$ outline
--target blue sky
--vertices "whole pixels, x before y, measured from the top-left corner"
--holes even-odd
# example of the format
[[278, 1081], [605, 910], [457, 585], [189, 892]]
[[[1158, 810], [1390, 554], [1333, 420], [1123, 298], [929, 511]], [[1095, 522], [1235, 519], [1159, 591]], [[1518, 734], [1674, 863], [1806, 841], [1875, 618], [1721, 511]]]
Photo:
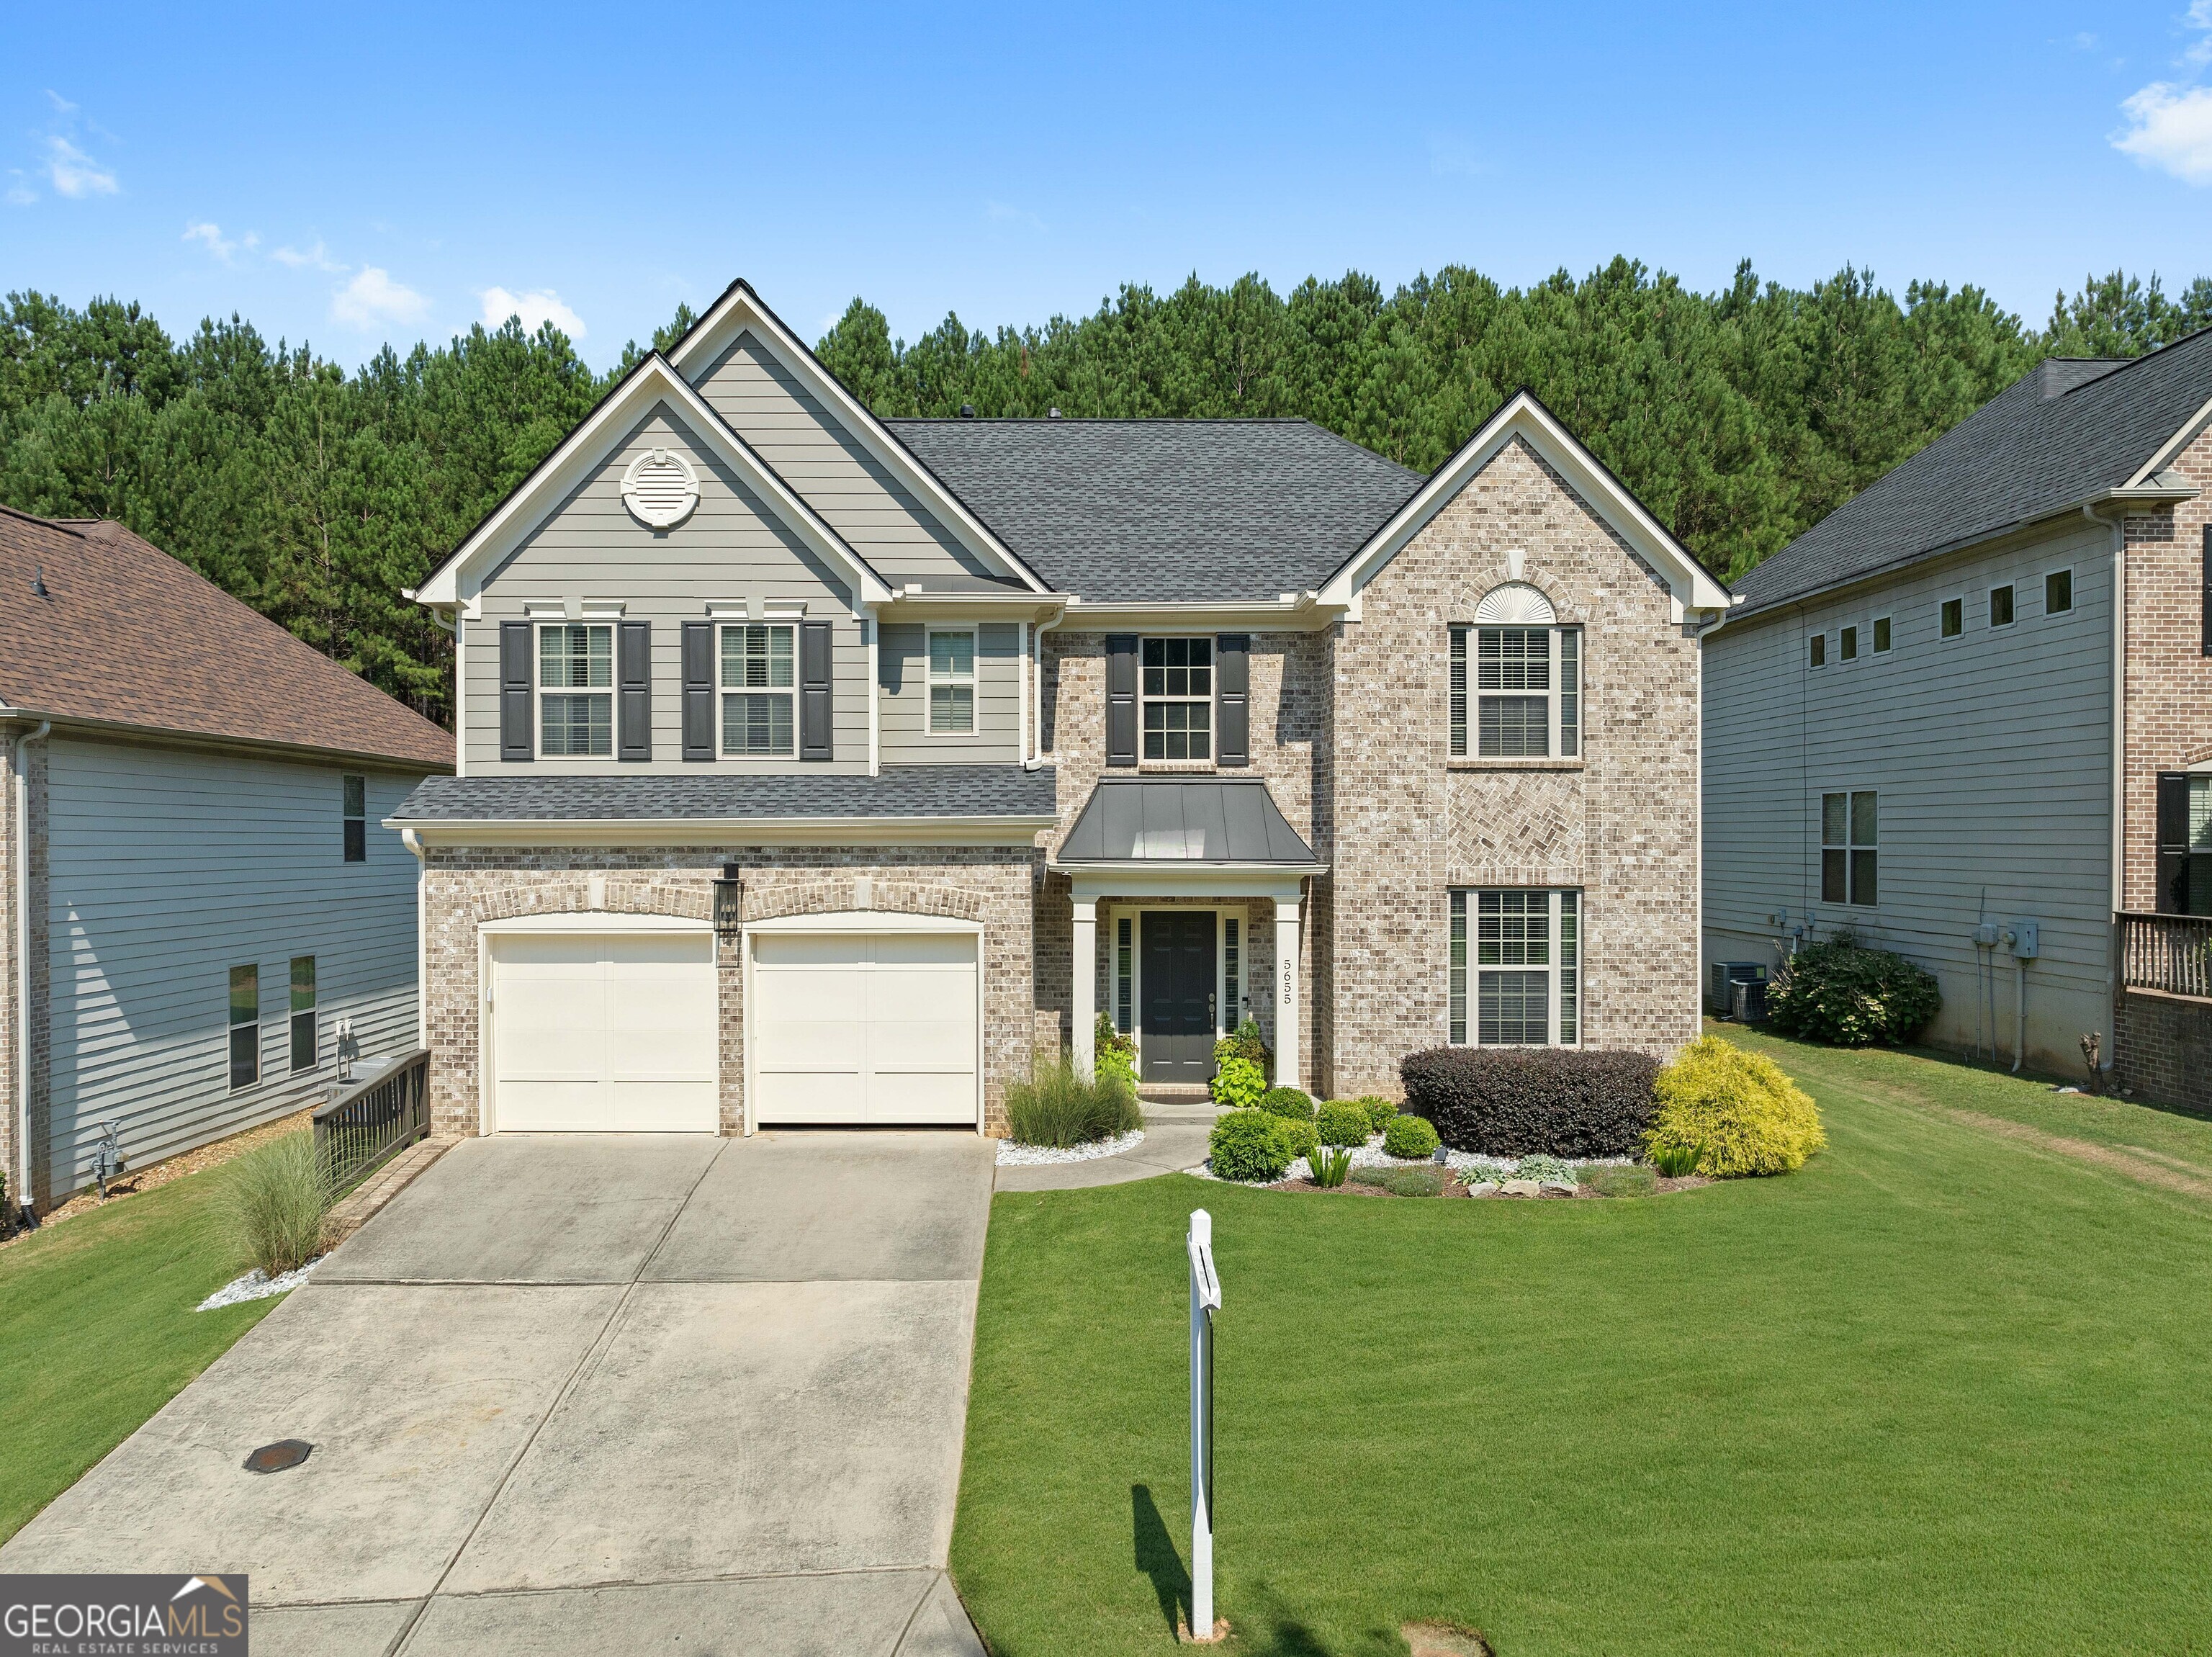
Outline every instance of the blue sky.
[[349, 363], [510, 307], [562, 320], [594, 364], [741, 273], [810, 338], [860, 293], [911, 338], [954, 309], [972, 326], [1091, 310], [1121, 282], [1226, 281], [1254, 270], [1280, 288], [1356, 266], [1390, 285], [1454, 261], [1517, 284], [1627, 253], [1710, 289], [1747, 255], [1762, 276], [1802, 285], [1855, 261], [1897, 288], [1915, 277], [1978, 283], [2039, 325], [2057, 288], [2120, 265], [2178, 286], [2212, 267], [2212, 0], [2059, 4], [1595, 4], [1328, 7], [689, 8], [33, 8], [18, 0], [0, 58], [0, 287], [138, 298], [175, 332], [229, 310]]

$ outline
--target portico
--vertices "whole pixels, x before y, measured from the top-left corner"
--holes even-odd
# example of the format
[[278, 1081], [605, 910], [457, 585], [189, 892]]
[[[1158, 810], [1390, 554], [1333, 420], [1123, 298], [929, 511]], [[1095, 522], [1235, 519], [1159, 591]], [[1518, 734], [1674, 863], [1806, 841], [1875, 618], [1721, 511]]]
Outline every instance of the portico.
[[1211, 1043], [1249, 1014], [1267, 1011], [1278, 1085], [1302, 1086], [1301, 939], [1306, 880], [1327, 871], [1278, 810], [1261, 779], [1102, 780], [1049, 866], [1071, 878], [1073, 902], [1071, 999], [1076, 1062], [1087, 1071], [1092, 1063], [1102, 979], [1115, 1027], [1136, 1039], [1143, 1081], [1204, 1081], [1212, 1075]]

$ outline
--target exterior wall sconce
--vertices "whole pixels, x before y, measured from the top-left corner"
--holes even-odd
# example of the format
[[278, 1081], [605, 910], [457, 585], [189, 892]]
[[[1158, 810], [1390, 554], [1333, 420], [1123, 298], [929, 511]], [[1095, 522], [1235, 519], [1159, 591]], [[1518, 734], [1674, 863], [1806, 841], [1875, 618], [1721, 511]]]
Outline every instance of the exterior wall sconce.
[[732, 862], [723, 866], [720, 876], [713, 882], [713, 923], [716, 935], [726, 938], [738, 936], [742, 928], [744, 888], [739, 866]]

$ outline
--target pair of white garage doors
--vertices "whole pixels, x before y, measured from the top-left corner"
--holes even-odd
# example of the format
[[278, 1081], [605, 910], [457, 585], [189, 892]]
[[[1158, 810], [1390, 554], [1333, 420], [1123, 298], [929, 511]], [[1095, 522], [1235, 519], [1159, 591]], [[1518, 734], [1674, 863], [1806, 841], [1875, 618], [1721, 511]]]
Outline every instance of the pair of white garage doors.
[[[489, 1124], [497, 1131], [720, 1131], [721, 1032], [714, 936], [703, 929], [515, 930], [489, 935], [490, 991], [486, 1039]], [[974, 1124], [980, 1110], [978, 934], [972, 930], [862, 930], [823, 918], [811, 930], [759, 929], [745, 935], [745, 1081], [754, 1124]]]

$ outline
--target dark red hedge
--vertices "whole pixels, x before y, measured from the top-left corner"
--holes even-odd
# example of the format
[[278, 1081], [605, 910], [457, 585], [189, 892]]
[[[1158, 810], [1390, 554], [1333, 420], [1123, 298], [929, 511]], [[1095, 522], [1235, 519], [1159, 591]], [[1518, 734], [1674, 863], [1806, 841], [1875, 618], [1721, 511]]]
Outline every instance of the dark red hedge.
[[1656, 1061], [1644, 1054], [1620, 1051], [1443, 1047], [1408, 1055], [1400, 1063], [1407, 1112], [1429, 1118], [1447, 1148], [1504, 1157], [1540, 1154], [1575, 1159], [1635, 1154], [1656, 1112]]

